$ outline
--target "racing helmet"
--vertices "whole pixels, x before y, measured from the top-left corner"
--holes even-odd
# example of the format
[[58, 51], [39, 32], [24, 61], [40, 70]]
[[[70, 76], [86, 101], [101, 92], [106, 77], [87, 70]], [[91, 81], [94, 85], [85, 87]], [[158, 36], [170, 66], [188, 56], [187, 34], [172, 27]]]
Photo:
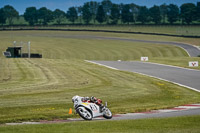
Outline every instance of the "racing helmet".
[[93, 96], [89, 99], [93, 102], [95, 102], [97, 100], [96, 97]]
[[78, 95], [74, 96], [73, 95], [72, 101], [74, 104], [75, 99], [79, 97]]

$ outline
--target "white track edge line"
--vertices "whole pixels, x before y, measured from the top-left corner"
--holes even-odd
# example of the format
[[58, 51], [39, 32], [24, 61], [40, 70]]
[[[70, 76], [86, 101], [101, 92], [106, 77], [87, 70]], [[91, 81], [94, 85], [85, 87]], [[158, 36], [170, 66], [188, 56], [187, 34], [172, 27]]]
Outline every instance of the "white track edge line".
[[184, 48], [180, 46], [176, 45], [174, 45], [182, 49], [187, 53], [190, 58], [191, 56], [188, 51]]
[[[149, 75], [138, 72], [134, 72], [132, 73], [136, 73], [146, 76], [159, 79], [165, 81], [170, 82], [177, 85], [187, 88], [193, 90], [197, 92], [200, 92], [200, 90], [187, 86], [173, 81], [168, 80], [154, 76]], [[118, 70], [119, 70], [119, 69], [105, 65], [91, 61], [85, 60], [85, 61], [95, 64], [106, 67], [111, 69]]]
[[200, 50], [200, 47], [196, 45], [189, 43], [182, 42], [176, 41], [175, 42], [184, 44], [192, 46]]
[[177, 85], [187, 88], [188, 88], [195, 91], [200, 92], [200, 90], [187, 86], [173, 81], [168, 80], [154, 76], [149, 75], [137, 72], [133, 72], [136, 73], [147, 76], [154, 78], [155, 78], [165, 81], [170, 82]]
[[90, 63], [95, 64], [109, 68], [115, 70], [119, 70], [119, 69], [105, 65], [95, 62], [86, 60], [85, 61]]

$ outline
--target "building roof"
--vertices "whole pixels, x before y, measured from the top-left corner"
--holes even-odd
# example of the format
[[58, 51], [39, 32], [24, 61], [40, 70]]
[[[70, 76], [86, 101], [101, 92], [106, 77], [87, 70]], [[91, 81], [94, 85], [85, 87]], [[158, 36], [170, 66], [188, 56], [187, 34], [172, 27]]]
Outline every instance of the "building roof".
[[21, 46], [18, 46], [14, 47], [7, 47], [10, 49], [21, 49], [23, 47]]

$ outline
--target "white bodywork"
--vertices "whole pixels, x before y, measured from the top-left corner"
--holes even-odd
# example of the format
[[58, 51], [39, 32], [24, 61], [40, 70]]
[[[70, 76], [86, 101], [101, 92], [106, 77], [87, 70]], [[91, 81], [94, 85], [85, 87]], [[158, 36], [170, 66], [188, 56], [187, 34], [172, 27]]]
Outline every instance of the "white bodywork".
[[81, 97], [77, 96], [74, 100], [74, 108], [76, 109], [80, 107], [83, 107], [83, 110], [85, 108], [91, 111], [93, 119], [95, 117], [103, 116], [103, 113], [105, 112], [100, 112], [100, 107], [94, 103], [84, 102], [82, 102], [83, 97]]

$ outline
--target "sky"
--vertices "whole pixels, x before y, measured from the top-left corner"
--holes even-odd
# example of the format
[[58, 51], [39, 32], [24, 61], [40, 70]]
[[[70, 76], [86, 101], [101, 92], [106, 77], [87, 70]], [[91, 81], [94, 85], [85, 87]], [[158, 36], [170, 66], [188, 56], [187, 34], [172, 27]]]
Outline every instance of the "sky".
[[[19, 13], [20, 15], [24, 13], [24, 12], [27, 7], [31, 7], [33, 6], [37, 8], [38, 9], [42, 7], [47, 7], [47, 8], [52, 10], [52, 11], [56, 9], [60, 9], [66, 12], [67, 11], [69, 7], [82, 5], [86, 2], [93, 1], [91, 0], [0, 0], [0, 8], [4, 7], [6, 5], [10, 5], [14, 7]], [[200, 2], [200, 0], [110, 0], [114, 3], [118, 3], [116, 4], [122, 3], [126, 4], [133, 3], [138, 4], [136, 5], [151, 7], [154, 5], [160, 5], [164, 3], [169, 4], [175, 4], [179, 6], [184, 3], [192, 3], [197, 4], [195, 3]], [[100, 2], [103, 0], [92, 0], [95, 1]]]

